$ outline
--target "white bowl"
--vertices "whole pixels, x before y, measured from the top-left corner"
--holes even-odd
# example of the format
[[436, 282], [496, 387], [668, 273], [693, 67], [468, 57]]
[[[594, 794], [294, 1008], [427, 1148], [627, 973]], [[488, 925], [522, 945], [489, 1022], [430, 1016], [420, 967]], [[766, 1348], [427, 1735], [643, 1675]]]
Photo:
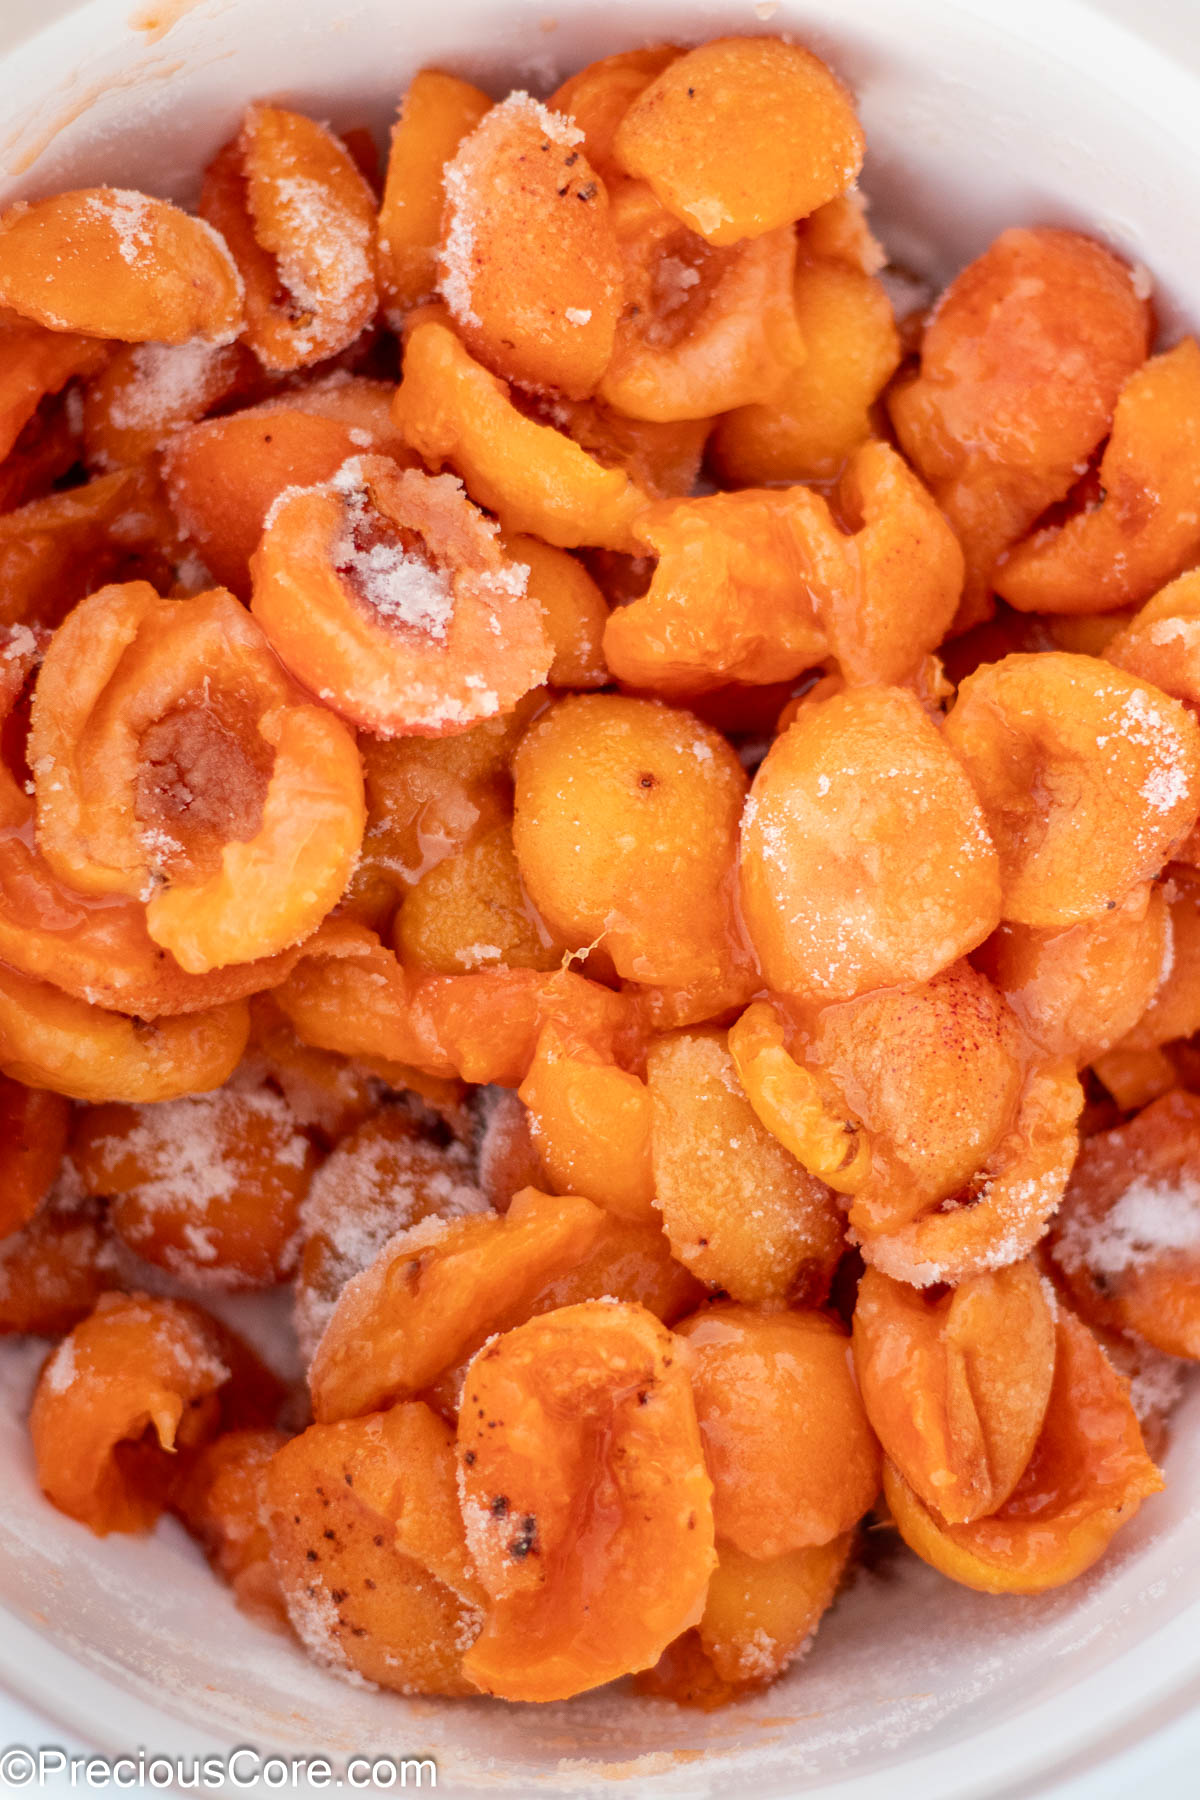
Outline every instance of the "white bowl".
[[[1184, 1407], [1168, 1462], [1168, 1492], [1149, 1502], [1100, 1567], [1068, 1590], [1037, 1600], [985, 1598], [954, 1587], [913, 1562], [861, 1578], [823, 1625], [812, 1656], [761, 1699], [708, 1717], [610, 1692], [543, 1709], [403, 1700], [339, 1683], [242, 1618], [192, 1546], [169, 1524], [150, 1540], [96, 1540], [42, 1503], [34, 1488], [22, 1415], [37, 1347], [8, 1345], [1, 1354], [0, 1681], [77, 1736], [116, 1753], [141, 1745], [163, 1754], [247, 1743], [296, 1752], [434, 1754], [453, 1793], [599, 1793], [623, 1776], [625, 1793], [798, 1795], [819, 1792], [848, 1800], [955, 1800], [1040, 1793], [1072, 1776], [1089, 1799], [1126, 1792], [1123, 1755], [1200, 1700], [1200, 1395]], [[1012, 222], [1076, 222], [1104, 234], [1155, 272], [1170, 330], [1200, 298], [1200, 235], [1185, 226], [1200, 185], [1200, 88], [1129, 36], [1064, 0], [784, 0], [763, 23], [747, 0], [439, 0], [162, 0], [129, 18], [136, 0], [5, 0], [0, 32], [0, 180], [5, 198], [101, 179], [188, 197], [205, 157], [227, 136], [247, 99], [269, 93], [345, 125], [388, 122], [408, 75], [432, 61], [499, 88], [515, 82], [541, 89], [591, 56], [665, 36], [699, 39], [726, 30], [791, 30], [828, 56], [857, 91], [870, 145], [866, 182], [887, 240], [904, 259], [942, 275]]]

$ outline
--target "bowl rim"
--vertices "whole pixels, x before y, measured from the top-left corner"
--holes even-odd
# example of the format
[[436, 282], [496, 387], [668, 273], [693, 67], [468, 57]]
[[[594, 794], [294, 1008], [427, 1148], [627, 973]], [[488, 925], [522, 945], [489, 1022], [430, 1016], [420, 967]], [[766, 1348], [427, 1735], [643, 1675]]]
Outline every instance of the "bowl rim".
[[[1022, 1800], [1049, 1793], [1089, 1800], [1127, 1794], [1136, 1761], [1139, 1782], [1146, 1777], [1146, 1753], [1200, 1708], [1200, 1604], [1197, 1600], [1157, 1631], [1152, 1670], [1138, 1646], [1115, 1655], [1103, 1668], [1083, 1675], [1063, 1695], [1031, 1705], [1021, 1719], [1036, 1722], [1052, 1707], [1069, 1715], [1050, 1761], [1041, 1750], [1024, 1753], [1008, 1721], [987, 1726], [938, 1750], [915, 1751], [887, 1775], [889, 1800]], [[953, 0], [954, 17], [979, 32], [1023, 37], [1025, 53], [1056, 64], [1064, 81], [1100, 88], [1200, 157], [1200, 69], [1183, 68], [1129, 25], [1092, 9], [1084, 0]], [[0, 1683], [21, 1702], [67, 1734], [94, 1742], [98, 1751], [125, 1752], [132, 1737], [170, 1756], [232, 1748], [241, 1740], [220, 1738], [190, 1725], [169, 1698], [157, 1707], [113, 1674], [85, 1665], [52, 1637], [0, 1603]], [[68, 48], [82, 21], [108, 32], [129, 30], [129, 0], [24, 0], [0, 26], [0, 62], [34, 78]], [[877, 1769], [828, 1783], [820, 1791], [837, 1800], [879, 1800], [881, 1772]], [[179, 16], [227, 11], [239, 0], [195, 0]], [[738, 1765], [719, 1753], [709, 1766], [718, 1789]], [[914, 0], [887, 0], [892, 17], [928, 10]], [[765, 29], [786, 25], [786, 0]], [[642, 1778], [625, 1791], [648, 1791], [659, 1782]], [[561, 12], [574, 11], [574, 0], [557, 0]], [[967, 1745], [971, 1765], [964, 1778], [962, 1763]], [[0, 199], [7, 178], [0, 170]]]

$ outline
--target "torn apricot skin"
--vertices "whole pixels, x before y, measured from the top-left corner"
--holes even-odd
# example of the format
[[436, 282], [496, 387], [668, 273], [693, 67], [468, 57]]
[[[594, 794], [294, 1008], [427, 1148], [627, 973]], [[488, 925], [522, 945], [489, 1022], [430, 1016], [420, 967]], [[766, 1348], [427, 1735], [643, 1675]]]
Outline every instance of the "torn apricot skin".
[[98, 1534], [148, 1531], [165, 1504], [172, 1471], [172, 1453], [198, 1446], [220, 1428], [218, 1393], [233, 1373], [224, 1354], [227, 1338], [197, 1306], [177, 1300], [111, 1295], [100, 1298], [95, 1311], [75, 1328], [44, 1366], [32, 1403], [30, 1425], [39, 1483], [54, 1505]]
[[284, 495], [270, 516], [252, 563], [253, 613], [291, 673], [345, 716], [379, 735], [454, 733], [511, 708], [547, 675], [553, 656], [539, 604], [526, 590], [527, 570], [503, 556], [492, 524], [468, 501], [454, 478], [398, 469], [385, 457], [360, 457], [346, 464], [329, 485]]
[[200, 201], [200, 214], [226, 239], [245, 288], [245, 341], [268, 369], [287, 372], [331, 356], [350, 345], [375, 314], [377, 299], [375, 272], [375, 204], [370, 189], [344, 145], [327, 128], [293, 111], [260, 103], [249, 107], [237, 138], [219, 152], [206, 173]]
[[461, 1489], [468, 1544], [490, 1603], [481, 1632], [463, 1658], [466, 1675], [483, 1690], [509, 1699], [548, 1701], [578, 1693], [654, 1663], [670, 1641], [700, 1618], [714, 1558], [711, 1484], [704, 1467], [685, 1347], [641, 1307], [595, 1302], [558, 1311], [503, 1335], [481, 1351], [467, 1370], [458, 1435]]
[[1124, 1332], [1172, 1356], [1200, 1359], [1200, 1266], [1196, 1249], [1197, 1179], [1200, 1174], [1200, 1098], [1176, 1088], [1142, 1108], [1127, 1122], [1088, 1138], [1082, 1146], [1063, 1203], [1050, 1228], [1050, 1256], [1079, 1312], [1097, 1328]]
[[963, 1524], [996, 1513], [1010, 1497], [1032, 1457], [1049, 1401], [1055, 1363], [1055, 1314], [1033, 1263], [1026, 1261], [970, 1278], [954, 1289], [921, 1292], [868, 1268], [859, 1284], [853, 1328], [855, 1370], [867, 1414], [888, 1456], [920, 1499], [950, 1524]]
[[64, 193], [32, 203], [18, 202], [0, 215], [0, 304], [49, 329], [133, 342], [184, 343], [196, 338], [216, 343], [233, 341], [243, 324], [243, 290], [238, 270], [222, 237], [208, 225], [167, 202], [131, 190], [101, 187]]
[[911, 1549], [951, 1579], [986, 1593], [1038, 1594], [1074, 1579], [1100, 1557], [1117, 1531], [1134, 1517], [1143, 1499], [1163, 1488], [1162, 1476], [1148, 1456], [1128, 1395], [1128, 1384], [1112, 1367], [1087, 1327], [1064, 1310], [1057, 1319], [1054, 1377], [1042, 1430], [1026, 1470], [1003, 1506], [993, 1514], [970, 1523], [948, 1524], [922, 1502], [892, 1464], [884, 1463], [884, 1492], [900, 1532]]

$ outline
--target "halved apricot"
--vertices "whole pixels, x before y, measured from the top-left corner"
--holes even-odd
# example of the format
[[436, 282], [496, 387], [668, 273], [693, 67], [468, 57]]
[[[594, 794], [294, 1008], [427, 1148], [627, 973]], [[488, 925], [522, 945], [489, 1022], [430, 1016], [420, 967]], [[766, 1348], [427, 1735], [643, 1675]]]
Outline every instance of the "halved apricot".
[[273, 402], [178, 429], [160, 457], [167, 493], [179, 525], [217, 579], [245, 600], [251, 593], [250, 561], [260, 542], [268, 514], [280, 496], [293, 487], [305, 488], [332, 480], [347, 460], [366, 451], [394, 455], [402, 447], [372, 404], [370, 424], [344, 407], [346, 398], [358, 400], [364, 387], [376, 401], [376, 385], [349, 378], [340, 383], [289, 390]]
[[730, 37], [710, 42], [671, 61], [630, 106], [615, 134], [614, 151], [624, 169], [650, 182], [661, 202], [713, 244], [729, 244], [805, 217], [850, 186], [860, 171], [864, 138], [846, 92], [827, 66], [808, 50], [780, 38]]
[[287, 371], [330, 357], [352, 343], [374, 315], [377, 299], [374, 262], [375, 204], [370, 189], [344, 145], [325, 126], [286, 108], [259, 103], [247, 108], [238, 137], [219, 152], [205, 174], [199, 212], [225, 237], [245, 287], [245, 341], [268, 368]]
[[402, 97], [396, 122], [392, 127], [385, 183], [378, 218], [379, 285], [390, 317], [432, 297], [437, 285], [437, 254], [445, 196], [443, 174], [462, 142], [477, 126], [492, 104], [488, 96], [468, 82], [435, 69], [423, 69], [416, 74]]
[[0, 1240], [0, 1337], [16, 1334], [55, 1337], [63, 1335], [90, 1313], [103, 1293], [120, 1285], [113, 1242], [99, 1205], [79, 1198], [68, 1168], [39, 1211], [23, 1227]]
[[1094, 917], [1122, 901], [1130, 889], [1156, 874], [1192, 829], [1200, 803], [1200, 731], [1184, 708], [1148, 683], [1090, 657], [1051, 652], [1033, 655], [1011, 655], [964, 680], [945, 728], [946, 743], [963, 764], [978, 794], [1000, 858], [1003, 918], [1041, 929], [1065, 927]]
[[867, 1181], [872, 1169], [872, 1151], [857, 1119], [849, 1116], [845, 1102], [829, 1080], [795, 1059], [787, 1047], [785, 1022], [772, 1004], [759, 1000], [747, 1009], [728, 1031], [728, 1047], [746, 1096], [763, 1126], [811, 1173], [839, 1193], [854, 1194]]
[[[529, 728], [515, 756], [516, 805], [513, 832], [520, 873], [540, 914], [565, 942], [575, 947], [603, 945], [619, 974], [631, 980], [677, 986], [724, 975], [738, 959], [732, 920], [732, 884], [738, 819], [745, 791], [745, 774], [726, 740], [689, 714], [627, 697], [583, 695], [561, 701]], [[661, 921], [669, 914], [673, 928], [664, 934]]]
[[793, 290], [796, 255], [795, 233], [786, 226], [742, 244], [716, 248], [666, 210], [643, 182], [627, 182], [614, 193], [611, 225], [621, 254], [623, 302], [610, 354], [597, 391], [609, 406], [634, 418], [663, 424], [706, 419], [733, 408], [773, 399], [804, 359], [805, 349], [797, 321]]
[[1081, 923], [1056, 930], [1005, 923], [977, 954], [977, 961], [1008, 1000], [1029, 1036], [1050, 1056], [1075, 1056], [1081, 1065], [1113, 1046], [1138, 1024], [1168, 975], [1172, 949], [1171, 915], [1162, 888], [1144, 884], [1132, 888], [1112, 909]]
[[719, 1031], [689, 1031], [654, 1040], [647, 1055], [647, 1078], [652, 1108], [651, 1139], [655, 1200], [677, 1259], [707, 1284], [751, 1305], [794, 1298], [818, 1305], [826, 1298], [843, 1242], [843, 1226], [830, 1189], [803, 1169], [758, 1119], [738, 1082], [735, 1064]]
[[0, 623], [57, 626], [76, 603], [145, 558], [155, 576], [166, 575], [177, 546], [175, 529], [152, 469], [132, 468], [101, 476], [78, 487], [51, 493], [0, 515]]
[[202, 219], [193, 218], [169, 203], [128, 189], [97, 187], [64, 193], [34, 202], [16, 202], [0, 218], [0, 303], [50, 329], [139, 342], [184, 343], [196, 337], [212, 342], [231, 342], [243, 323], [243, 288], [236, 265], [222, 237]]
[[534, 1059], [518, 1093], [528, 1110], [531, 1141], [559, 1191], [583, 1195], [622, 1217], [646, 1222], [654, 1219], [654, 1185], [650, 1143], [651, 1103], [645, 1083], [619, 1065], [604, 1047], [552, 1020], [542, 1029]]
[[546, 102], [550, 109], [567, 117], [581, 130], [588, 160], [611, 189], [625, 177], [612, 151], [615, 133], [633, 100], [681, 53], [677, 46], [666, 44], [624, 51], [589, 63], [563, 81]]
[[1099, 1345], [1084, 1325], [1063, 1309], [1058, 1316], [1054, 1378], [1042, 1431], [1023, 1476], [1004, 1505], [991, 1516], [960, 1524], [944, 1522], [919, 1499], [892, 1463], [884, 1464], [884, 1489], [893, 1516], [908, 1546], [948, 1577], [983, 1592], [1033, 1594], [1062, 1585], [1078, 1576], [1104, 1553], [1116, 1532], [1133, 1518], [1143, 1500], [1163, 1487], [1162, 1475], [1149, 1458], [1128, 1395], [1128, 1383], [1112, 1368]]
[[504, 379], [581, 398], [592, 392], [609, 363], [622, 299], [622, 271], [605, 189], [581, 148], [583, 132], [523, 92], [514, 92], [486, 113], [443, 170], [446, 201], [439, 252], [440, 290], [470, 353]]
[[638, 520], [635, 537], [657, 559], [646, 595], [611, 611], [604, 633], [604, 655], [617, 678], [661, 695], [696, 695], [730, 681], [769, 683], [789, 681], [822, 661], [828, 653], [823, 600], [843, 579], [844, 540], [834, 525], [824, 500], [806, 488], [765, 489], [659, 502]]
[[929, 486], [964, 545], [968, 570], [963, 626], [989, 616], [996, 560], [1055, 502], [1064, 500], [1111, 426], [1122, 385], [1147, 355], [1150, 311], [1133, 271], [1103, 246], [1077, 233], [1047, 228], [1004, 231], [947, 289], [925, 329], [918, 374], [899, 383], [888, 401], [901, 446]]
[[44, 1366], [32, 1401], [30, 1424], [39, 1483], [54, 1506], [101, 1534], [149, 1530], [163, 1508], [172, 1471], [172, 1452], [200, 1444], [219, 1429], [218, 1392], [233, 1374], [224, 1354], [226, 1337], [200, 1309], [184, 1302], [137, 1295], [104, 1295], [93, 1313], [65, 1338]]
[[858, 1233], [865, 1261], [894, 1278], [917, 1287], [960, 1282], [984, 1271], [1001, 1268], [1025, 1258], [1045, 1233], [1047, 1223], [1062, 1198], [1078, 1149], [1077, 1123], [1084, 1097], [1071, 1061], [1048, 1064], [1030, 1074], [1015, 1123], [959, 1196], [894, 1229]]
[[250, 352], [240, 345], [212, 345], [202, 341], [173, 345], [146, 343], [121, 346], [110, 356], [105, 365], [87, 384], [83, 406], [83, 439], [90, 467], [111, 470], [140, 462], [153, 455], [168, 437], [181, 426], [194, 423], [219, 404], [251, 390], [262, 374]]
[[1125, 620], [1103, 649], [1106, 660], [1193, 706], [1200, 705], [1200, 572], [1192, 571], [1174, 580], [1151, 597], [1131, 619]]
[[698, 694], [729, 680], [767, 683], [790, 680], [833, 655], [848, 682], [900, 682], [914, 675], [923, 657], [936, 648], [956, 611], [963, 561], [953, 535], [921, 485], [890, 446], [872, 441], [856, 452], [842, 476], [835, 499], [849, 530], [842, 529], [824, 497], [804, 487], [754, 489], [656, 505], [644, 515], [634, 532], [659, 558], [646, 595], [612, 611], [605, 633], [605, 655], [618, 677], [664, 694]]
[[823, 1615], [832, 1603], [854, 1547], [854, 1533], [848, 1533], [825, 1544], [792, 1551], [765, 1560], [749, 1556], [727, 1542], [718, 1542], [718, 1565], [711, 1578], [698, 1633], [699, 1644], [718, 1677], [737, 1689], [757, 1688], [774, 1679], [807, 1649]]
[[510, 708], [545, 677], [553, 657], [538, 602], [526, 592], [527, 570], [505, 558], [495, 540], [495, 527], [467, 501], [457, 481], [397, 468], [385, 457], [354, 458], [325, 486], [284, 494], [273, 510], [252, 563], [253, 611], [281, 659], [296, 676], [352, 720], [381, 735], [453, 733]]
[[459, 1143], [439, 1144], [407, 1105], [385, 1105], [376, 1110], [334, 1148], [312, 1179], [301, 1213], [301, 1249], [295, 1292], [295, 1317], [302, 1350], [311, 1357], [348, 1281], [368, 1267], [393, 1235], [430, 1218], [454, 1218], [487, 1210], [483, 1196], [472, 1181], [470, 1159]]
[[275, 662], [266, 640], [230, 595], [221, 589], [188, 600], [162, 601], [145, 583], [104, 588], [78, 607], [54, 638], [38, 678], [28, 750], [37, 785], [39, 846], [55, 873], [87, 894], [117, 893], [146, 900], [149, 934], [192, 974], [272, 955], [310, 935], [342, 894], [361, 843], [364, 815], [361, 767], [353, 738], [326, 708], [305, 703]]
[[709, 453], [721, 477], [730, 484], [758, 485], [770, 481], [828, 480], [838, 475], [848, 456], [872, 435], [872, 408], [900, 361], [900, 343], [887, 293], [874, 276], [848, 262], [814, 257], [811, 251], [798, 259], [794, 284], [794, 304], [806, 354], [769, 401], [732, 410], [716, 424]]
[[468, 1368], [458, 1434], [461, 1492], [467, 1540], [490, 1603], [482, 1631], [464, 1657], [464, 1669], [475, 1685], [504, 1698], [542, 1701], [567, 1697], [653, 1663], [672, 1639], [698, 1619], [714, 1562], [711, 1485], [705, 1470], [686, 1357], [679, 1342], [641, 1307], [596, 1302], [561, 1309], [504, 1334], [482, 1350]]
[[513, 402], [506, 385], [473, 359], [439, 318], [431, 317], [415, 323], [405, 346], [403, 375], [392, 413], [407, 442], [435, 470], [448, 465], [461, 476], [472, 499], [496, 512], [505, 529], [533, 534], [563, 549], [593, 544], [621, 551], [634, 549], [631, 525], [647, 498], [622, 468], [607, 468], [565, 434], [526, 416]]
[[309, 1370], [314, 1410], [319, 1421], [352, 1416], [421, 1392], [479, 1347], [490, 1334], [527, 1316], [545, 1285], [581, 1260], [596, 1244], [605, 1224], [605, 1212], [584, 1199], [549, 1197], [527, 1189], [503, 1216], [487, 1214], [447, 1220], [432, 1216], [396, 1235], [372, 1264], [344, 1288]]
[[966, 773], [912, 694], [895, 688], [852, 690], [805, 706], [774, 744], [754, 780], [743, 823], [741, 855], [742, 902], [750, 937], [770, 986], [802, 998], [833, 1000], [903, 981], [929, 978], [981, 942], [1000, 920], [999, 861]]
[[957, 1194], [989, 1160], [1015, 1122], [1025, 1081], [1027, 1053], [1015, 1016], [988, 980], [967, 963], [959, 963], [926, 982], [893, 987], [805, 1015], [795, 1037], [807, 1067], [817, 1073], [839, 1119], [851, 1119], [867, 1165], [851, 1189], [848, 1218], [862, 1231], [889, 1231]]
[[723, 1302], [701, 1310], [675, 1327], [691, 1351], [692, 1383], [706, 1464], [712, 1479], [716, 1534], [746, 1555], [766, 1559], [828, 1543], [850, 1531], [877, 1498], [880, 1479], [880, 1452], [856, 1385], [849, 1338], [838, 1323], [817, 1311], [764, 1311]]
[[404, 1693], [466, 1694], [475, 1690], [462, 1673], [462, 1652], [480, 1627], [479, 1603], [485, 1599], [472, 1570], [456, 1498], [453, 1432], [424, 1405], [413, 1403], [362, 1419], [312, 1426], [277, 1452], [266, 1474], [272, 1564], [292, 1628], [314, 1660], [342, 1673], [354, 1672], [384, 1687]]
[[1019, 611], [1091, 613], [1140, 603], [1193, 562], [1200, 543], [1200, 524], [1190, 503], [1200, 474], [1200, 345], [1190, 336], [1129, 376], [1117, 402], [1110, 436], [1099, 465], [1101, 499], [1058, 524], [1045, 527], [1007, 553], [995, 575], [997, 590]]
[[219, 1087], [235, 1069], [249, 1034], [249, 1014], [244, 1002], [234, 1002], [182, 1016], [146, 1021], [111, 1012], [74, 998], [47, 983], [32, 980], [0, 966], [0, 1071], [20, 1082], [91, 1102], [119, 1101], [133, 1103], [166, 1100]]
[[230, 1289], [269, 1286], [289, 1276], [295, 1269], [300, 1208], [317, 1156], [280, 1096], [270, 1090], [225, 1087], [207, 1095], [195, 1095], [150, 1107], [110, 1105], [88, 1110], [78, 1122], [71, 1153], [86, 1193], [110, 1198], [109, 1218], [117, 1235], [143, 1259], [199, 1285]]
[[867, 1415], [890, 1460], [920, 1499], [953, 1525], [994, 1514], [1009, 1498], [1024, 1473], [1041, 1432], [1051, 1392], [1056, 1354], [1055, 1305], [1034, 1265], [1027, 1261], [971, 1277], [954, 1289], [929, 1295], [868, 1268], [859, 1283], [853, 1321], [854, 1364]]

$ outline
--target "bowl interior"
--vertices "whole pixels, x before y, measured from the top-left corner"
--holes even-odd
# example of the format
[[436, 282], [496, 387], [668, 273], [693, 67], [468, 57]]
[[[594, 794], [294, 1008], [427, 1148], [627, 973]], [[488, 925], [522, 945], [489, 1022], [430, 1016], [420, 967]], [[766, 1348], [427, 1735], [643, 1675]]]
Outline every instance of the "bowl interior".
[[[1055, 1769], [1087, 1769], [1192, 1703], [1200, 1687], [1200, 1394], [1185, 1402], [1168, 1462], [1169, 1489], [1144, 1508], [1100, 1568], [1068, 1590], [1037, 1600], [993, 1599], [954, 1588], [907, 1558], [863, 1571], [823, 1625], [812, 1655], [764, 1697], [711, 1717], [629, 1699], [620, 1689], [541, 1709], [397, 1699], [335, 1681], [241, 1616], [183, 1535], [167, 1524], [151, 1540], [94, 1540], [39, 1499], [22, 1419], [41, 1346], [0, 1346], [0, 1463], [6, 1498], [0, 1522], [0, 1681], [96, 1744], [122, 1751], [139, 1742], [161, 1752], [242, 1742], [288, 1750], [434, 1755], [452, 1792], [604, 1792], [612, 1775], [669, 1794], [826, 1792], [898, 1800], [1028, 1793]], [[516, 83], [541, 92], [587, 58], [663, 36], [696, 40], [726, 30], [790, 30], [830, 58], [857, 93], [870, 144], [866, 180], [877, 226], [898, 260], [938, 279], [1009, 223], [1081, 223], [1147, 263], [1157, 280], [1164, 331], [1175, 332], [1200, 292], [1200, 236], [1178, 230], [1181, 195], [1200, 187], [1200, 90], [1136, 43], [1066, 0], [889, 0], [761, 0], [757, 7], [706, 0], [442, 0], [441, 6], [398, 10], [392, 0], [167, 0], [130, 15], [130, 0], [51, 1], [39, 11], [64, 15], [31, 35], [32, 8], [18, 6], [0, 34], [0, 190], [7, 199], [97, 179], [190, 198], [199, 169], [252, 96], [277, 96], [339, 124], [388, 125], [402, 84], [417, 67], [432, 62], [498, 90]]]

